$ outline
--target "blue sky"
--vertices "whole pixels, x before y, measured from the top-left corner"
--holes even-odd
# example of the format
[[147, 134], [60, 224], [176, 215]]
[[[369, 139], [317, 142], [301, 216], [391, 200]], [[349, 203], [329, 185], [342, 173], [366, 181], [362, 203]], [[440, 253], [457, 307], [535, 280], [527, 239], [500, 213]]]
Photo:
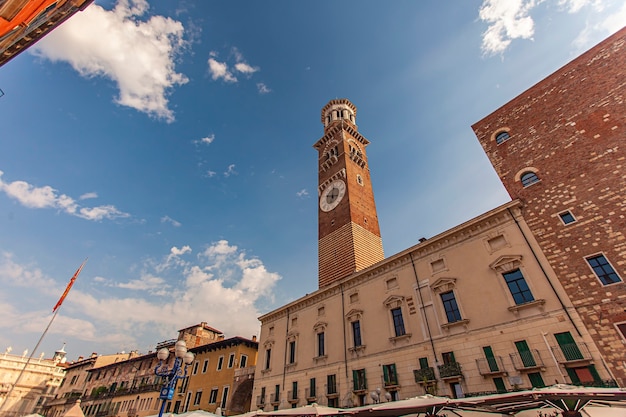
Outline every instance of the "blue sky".
[[330, 99], [346, 97], [356, 105], [358, 130], [371, 141], [368, 154], [385, 252], [389, 256], [510, 200], [469, 126], [623, 26], [626, 8], [619, 0], [498, 0], [443, 2], [398, 0], [390, 2], [365, 0], [327, 1], [96, 1], [29, 50], [0, 68], [0, 121], [0, 314], [0, 349], [31, 350], [52, 316], [52, 309], [73, 273], [85, 258], [89, 259], [39, 350], [49, 356], [66, 341], [68, 357], [135, 349], [146, 352], [159, 341], [175, 337], [178, 329], [204, 321], [231, 336], [251, 337], [259, 331], [258, 316], [317, 289], [317, 153], [311, 146], [324, 134], [319, 111]]

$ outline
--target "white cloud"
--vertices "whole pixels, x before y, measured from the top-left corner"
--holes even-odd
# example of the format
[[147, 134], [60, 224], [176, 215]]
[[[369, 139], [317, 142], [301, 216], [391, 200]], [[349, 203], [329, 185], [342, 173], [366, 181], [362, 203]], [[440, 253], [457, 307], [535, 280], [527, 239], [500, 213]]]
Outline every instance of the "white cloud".
[[501, 53], [508, 47], [513, 39], [521, 38], [526, 39], [531, 38], [534, 33], [534, 24], [533, 19], [529, 16], [529, 12], [539, 3], [544, 0], [484, 0], [479, 11], [479, 18], [484, 21], [488, 22], [489, 26], [483, 34], [482, 49], [485, 54], [490, 55]]
[[236, 175], [237, 173], [235, 170], [235, 164], [230, 164], [227, 169], [228, 170], [224, 172], [224, 176], [226, 177], [230, 177], [232, 175]]
[[257, 83], [257, 88], [259, 92], [259, 93], [264, 94], [270, 93], [272, 91], [266, 84], [262, 83]]
[[[258, 305], [270, 302], [275, 285], [281, 277], [275, 273], [268, 271], [262, 261], [247, 254], [225, 239], [208, 246], [195, 262], [172, 266], [169, 276], [155, 274], [150, 265], [144, 264], [144, 270], [136, 278], [116, 283], [109, 278], [96, 277], [92, 280], [83, 270], [83, 284], [74, 286], [65, 301], [51, 333], [56, 333], [79, 340], [97, 342], [100, 350], [115, 351], [121, 348], [136, 349], [139, 343], [143, 346], [154, 346], [157, 342], [174, 337], [178, 329], [204, 321], [232, 336], [240, 335], [246, 337], [258, 334], [259, 326], [257, 318], [261, 313]], [[56, 283], [35, 267], [18, 263], [10, 253], [0, 257], [0, 281], [5, 295], [17, 288], [23, 293], [23, 287], [29, 288], [29, 299], [38, 301], [43, 307], [38, 311], [26, 311], [19, 298], [9, 301], [0, 299], [0, 311], [4, 319], [0, 322], [3, 337], [10, 338], [17, 334], [26, 333], [39, 334], [50, 317], [51, 310], [67, 281]], [[190, 246], [172, 247], [165, 257], [180, 256], [191, 252]], [[129, 290], [141, 292], [141, 296], [129, 296]]]
[[0, 191], [4, 192], [11, 198], [16, 200], [25, 207], [42, 209], [45, 208], [56, 208], [68, 214], [88, 220], [98, 221], [104, 219], [128, 218], [130, 215], [119, 210], [111, 205], [106, 205], [94, 207], [79, 207], [75, 200], [64, 194], [59, 195], [55, 189], [49, 186], [36, 187], [24, 181], [14, 181], [8, 184], [2, 180], [3, 171], [0, 171]]
[[213, 80], [223, 79], [226, 82], [232, 83], [237, 82], [237, 78], [228, 70], [228, 65], [224, 62], [219, 62], [213, 58], [209, 58], [208, 62], [209, 66], [209, 70], [211, 74]]
[[[600, 34], [600, 37], [604, 38], [610, 34], [614, 33], [621, 29], [626, 21], [626, 3], [623, 3], [620, 8], [613, 9], [608, 13], [604, 19], [592, 23], [588, 21], [585, 28], [577, 37], [574, 41], [573, 44], [577, 49], [579, 53], [587, 49], [595, 43], [596, 34]], [[603, 5], [594, 5], [599, 9], [603, 9]]]
[[258, 71], [260, 69], [257, 67], [253, 67], [248, 64], [244, 62], [239, 62], [235, 64], [235, 69], [240, 72], [246, 74], [252, 74]]
[[209, 178], [211, 178], [215, 176], [216, 174], [217, 176], [217, 172], [209, 170], [206, 172], [206, 176]]
[[184, 28], [180, 22], [164, 16], [152, 16], [145, 21], [139, 20], [147, 11], [149, 7], [147, 0], [119, 0], [112, 10], [107, 10], [96, 4], [92, 4], [83, 11], [78, 13], [28, 50], [49, 60], [67, 62], [84, 77], [93, 77], [100, 76], [114, 81], [117, 85], [119, 93], [115, 100], [118, 104], [136, 109], [151, 116], [171, 122], [174, 120], [174, 113], [169, 109], [167, 96], [175, 86], [184, 84], [189, 80], [183, 75], [175, 71], [175, 59], [185, 47], [186, 43], [183, 38]]
[[54, 292], [55, 281], [45, 276], [41, 270], [29, 265], [22, 265], [14, 261], [14, 257], [11, 253], [3, 252], [0, 256], [0, 282], [7, 286], [31, 287], [36, 288], [50, 288], [52, 294]]
[[121, 283], [117, 284], [117, 287], [126, 289], [146, 291], [152, 291], [156, 290], [159, 292], [166, 290], [167, 288], [166, 284], [164, 279], [151, 275], [146, 275], [139, 278], [125, 283]]
[[214, 141], [215, 137], [214, 133], [210, 135], [202, 138], [198, 141], [198, 143], [205, 144], [210, 144]]
[[210, 51], [208, 61], [209, 71], [213, 80], [221, 79], [228, 83], [234, 83], [238, 81], [237, 77], [232, 73], [235, 71], [244, 75], [248, 78], [261, 69], [259, 68], [248, 64], [241, 53], [237, 48], [232, 48], [230, 56], [234, 57], [235, 63], [230, 65], [224, 61], [219, 61], [216, 59], [218, 55], [216, 51]]
[[305, 197], [309, 195], [308, 191], [305, 189], [303, 189], [299, 191], [295, 194], [299, 197]]
[[173, 225], [175, 227], [180, 227], [181, 225], [181, 223], [177, 221], [166, 215], [161, 218], [161, 223], [169, 223]]
[[[484, 0], [479, 10], [479, 19], [489, 24], [487, 30], [483, 33], [481, 49], [485, 55], [494, 55], [503, 53], [515, 39], [532, 39], [535, 28], [532, 13], [539, 5], [550, 0]], [[574, 44], [589, 46], [586, 41], [590, 33], [600, 30], [611, 33], [623, 27], [625, 9], [617, 13], [621, 15], [615, 20], [615, 14], [604, 15], [600, 14], [613, 2], [610, 0], [553, 0], [561, 10], [571, 13], [576, 13], [584, 9], [590, 10], [599, 14], [594, 17], [602, 22], [587, 27], [578, 37]]]
[[80, 196], [79, 199], [80, 200], [90, 199], [94, 199], [98, 197], [98, 194], [94, 192], [89, 192], [91, 193], [86, 193]]
[[155, 267], [156, 271], [161, 272], [174, 266], [184, 266], [188, 263], [180, 258], [181, 256], [192, 252], [191, 246], [186, 245], [181, 248], [173, 247], [171, 248], [169, 253], [162, 263], [156, 265]]

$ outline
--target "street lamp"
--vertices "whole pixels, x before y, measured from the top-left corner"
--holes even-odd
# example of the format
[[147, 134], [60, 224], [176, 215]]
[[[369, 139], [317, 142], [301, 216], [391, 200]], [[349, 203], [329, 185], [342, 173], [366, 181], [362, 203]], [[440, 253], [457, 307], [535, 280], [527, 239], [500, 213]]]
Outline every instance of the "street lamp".
[[166, 379], [161, 389], [159, 398], [162, 402], [159, 413], [159, 417], [162, 417], [167, 400], [172, 400], [177, 380], [180, 378], [186, 378], [188, 365], [192, 363], [194, 359], [194, 354], [188, 351], [184, 340], [180, 340], [175, 343], [175, 359], [171, 371], [165, 362], [169, 356], [169, 348], [164, 348], [160, 349], [157, 354], [159, 362], [155, 369], [155, 374]]

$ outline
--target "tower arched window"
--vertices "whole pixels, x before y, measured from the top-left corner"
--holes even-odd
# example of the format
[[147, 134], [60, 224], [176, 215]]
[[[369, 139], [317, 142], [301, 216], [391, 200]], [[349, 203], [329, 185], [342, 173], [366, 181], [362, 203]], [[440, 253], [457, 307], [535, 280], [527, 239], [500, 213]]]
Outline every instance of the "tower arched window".
[[521, 175], [520, 180], [522, 184], [523, 187], [527, 187], [537, 182], [539, 182], [539, 178], [535, 172], [529, 171]]
[[500, 131], [495, 137], [495, 139], [497, 144], [501, 144], [502, 143], [510, 138], [509, 132], [507, 131]]

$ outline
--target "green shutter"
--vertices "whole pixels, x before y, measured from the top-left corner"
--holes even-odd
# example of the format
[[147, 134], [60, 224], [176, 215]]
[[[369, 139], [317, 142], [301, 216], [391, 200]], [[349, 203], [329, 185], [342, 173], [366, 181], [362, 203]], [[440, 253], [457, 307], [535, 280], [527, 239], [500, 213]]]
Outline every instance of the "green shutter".
[[524, 367], [532, 367], [536, 366], [536, 363], [526, 341], [522, 339], [522, 341], [515, 342], [516, 347], [520, 355]]
[[564, 332], [562, 333], [554, 334], [556, 340], [560, 348], [564, 355], [565, 359], [569, 361], [574, 360], [579, 360], [584, 358], [572, 336], [569, 332]]
[[386, 384], [390, 384], [389, 372], [388, 365], [383, 365], [384, 383]]
[[499, 371], [499, 370], [496, 359], [493, 353], [491, 346], [484, 346], [483, 349], [489, 368], [491, 372], [495, 372]]
[[429, 368], [428, 362], [428, 358], [426, 357], [421, 357], [423, 358], [419, 358], [419, 361], [420, 369], [425, 369]]
[[529, 373], [528, 375], [531, 385], [535, 388], [540, 388], [545, 387], [545, 384], [542, 378], [540, 373], [536, 372], [538, 373]]
[[500, 377], [495, 377], [497, 378], [493, 378], [493, 381], [495, 386], [498, 393], [503, 393], [507, 392], [503, 379]]

